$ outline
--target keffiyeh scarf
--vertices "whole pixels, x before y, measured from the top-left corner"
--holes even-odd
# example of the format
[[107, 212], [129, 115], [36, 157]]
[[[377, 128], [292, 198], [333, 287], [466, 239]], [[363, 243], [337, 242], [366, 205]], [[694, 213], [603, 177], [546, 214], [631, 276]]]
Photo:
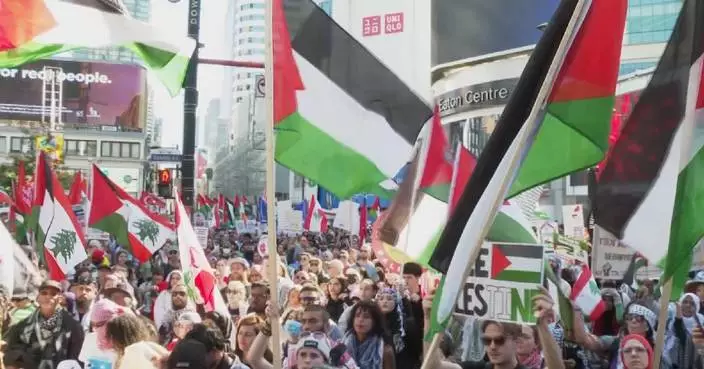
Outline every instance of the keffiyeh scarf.
[[370, 336], [366, 338], [364, 342], [359, 342], [353, 332], [348, 332], [344, 339], [344, 341], [348, 351], [360, 369], [381, 369], [382, 360], [383, 342], [380, 336]]
[[[393, 314], [396, 315], [397, 322], [394, 322], [398, 326], [390, 330], [393, 334], [393, 339], [394, 349], [396, 353], [402, 352], [405, 347], [404, 339], [406, 334], [404, 326], [404, 320], [403, 301], [401, 296], [397, 289], [388, 287], [381, 290], [377, 293], [377, 300], [382, 295], [390, 295], [393, 297], [396, 306]], [[390, 321], [389, 324], [395, 324]]]

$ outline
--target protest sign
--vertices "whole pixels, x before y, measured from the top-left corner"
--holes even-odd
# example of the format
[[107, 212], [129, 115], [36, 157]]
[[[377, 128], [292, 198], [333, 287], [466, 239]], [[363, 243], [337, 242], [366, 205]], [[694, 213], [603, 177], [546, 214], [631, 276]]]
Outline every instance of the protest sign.
[[209, 228], [206, 226], [196, 226], [194, 227], [193, 228], [195, 233], [198, 241], [201, 246], [201, 247], [206, 248], [208, 244], [208, 236]]
[[592, 255], [592, 271], [595, 278], [610, 280], [618, 280], [622, 279], [629, 266], [634, 253], [634, 250], [625, 246], [612, 234], [595, 224], [594, 233]]
[[589, 245], [584, 241], [575, 239], [571, 237], [558, 234], [554, 234], [553, 237], [552, 247], [559, 258], [563, 260], [567, 264], [575, 264], [575, 262], [586, 264], [588, 264], [588, 251]]
[[585, 238], [584, 216], [583, 212], [583, 208], [581, 204], [575, 205], [567, 205], [563, 206], [563, 214], [564, 234], [577, 240], [584, 240]]
[[471, 316], [477, 319], [482, 319], [522, 323], [535, 323], [535, 318], [532, 311], [532, 298], [540, 293], [538, 286], [542, 284], [543, 279], [544, 245], [520, 244], [502, 244], [485, 242], [463, 289], [460, 293], [455, 310], [456, 314]]
[[262, 235], [259, 240], [257, 248], [259, 255], [263, 257], [267, 256], [268, 252], [268, 236], [266, 235]]

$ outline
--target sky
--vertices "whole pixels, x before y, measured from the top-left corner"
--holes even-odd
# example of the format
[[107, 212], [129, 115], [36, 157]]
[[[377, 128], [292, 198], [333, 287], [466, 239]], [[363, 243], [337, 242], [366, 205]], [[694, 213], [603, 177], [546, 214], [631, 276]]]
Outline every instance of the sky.
[[[183, 92], [178, 96], [172, 98], [155, 76], [150, 74], [149, 81], [155, 94], [155, 116], [164, 119], [164, 125], [162, 129], [162, 147], [182, 147], [183, 134]], [[200, 51], [200, 56], [204, 58], [225, 59], [226, 55], [225, 42], [223, 30], [226, 19], [228, 0], [201, 0], [202, 4], [200, 42], [206, 45]], [[156, 27], [173, 30], [184, 35], [188, 34], [186, 26], [189, 0], [181, 0], [177, 3], [173, 3], [169, 0], [152, 0], [151, 23]], [[219, 97], [222, 84], [223, 72], [223, 66], [200, 65], [198, 73], [199, 104], [197, 114], [199, 118], [203, 116], [210, 100]]]

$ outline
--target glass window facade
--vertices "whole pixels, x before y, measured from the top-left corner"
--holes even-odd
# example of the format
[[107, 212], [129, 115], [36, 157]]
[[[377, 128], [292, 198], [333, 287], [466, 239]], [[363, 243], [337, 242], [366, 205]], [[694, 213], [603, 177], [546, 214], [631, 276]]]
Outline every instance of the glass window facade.
[[319, 3], [319, 6], [326, 14], [331, 15], [332, 15], [332, 0], [324, 0]]
[[624, 37], [624, 44], [630, 45], [667, 42], [669, 38], [675, 23], [682, 4], [682, 0], [629, 0], [626, 30]]
[[657, 61], [649, 61], [645, 62], [625, 62], [620, 65], [619, 75], [624, 75], [629, 74], [635, 72], [639, 70], [643, 70], [655, 67], [657, 65]]

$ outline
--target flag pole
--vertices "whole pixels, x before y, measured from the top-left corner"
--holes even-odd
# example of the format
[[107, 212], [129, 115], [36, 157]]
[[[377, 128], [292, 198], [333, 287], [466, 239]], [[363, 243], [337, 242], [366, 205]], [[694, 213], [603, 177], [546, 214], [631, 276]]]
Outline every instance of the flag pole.
[[[517, 142], [516, 149], [507, 151], [497, 171], [503, 166], [508, 166], [506, 171], [509, 175], [494, 178], [489, 182], [489, 186], [499, 188], [494, 199], [491, 199], [490, 213], [483, 219], [483, 223], [478, 227], [481, 231], [472, 235], [472, 239], [464, 241], [473, 243], [469, 257], [464, 262], [464, 273], [460, 281], [466, 280], [470, 267], [477, 258], [483, 242], [497, 213], [499, 208], [510, 188], [511, 184], [524, 156], [523, 153], [529, 149], [530, 137], [536, 133], [539, 126], [539, 118], [544, 108], [551, 91], [554, 82], [566, 57], [578, 26], [581, 24], [588, 0], [578, 0], [547, 73], [532, 107], [529, 116], [513, 142]], [[430, 364], [432, 354], [438, 349], [443, 332], [435, 333], [432, 341], [425, 354], [422, 369], [431, 369]], [[450, 292], [454, 296], [458, 295], [459, 289]], [[457, 251], [452, 259], [458, 259]], [[431, 314], [437, 314], [437, 311], [431, 311]]]
[[[266, 113], [265, 125], [266, 147], [266, 186], [265, 190], [267, 201], [275, 202], [275, 161], [274, 142], [275, 138], [274, 129], [274, 57], [273, 48], [274, 38], [273, 25], [275, 0], [266, 0], [266, 46], [265, 69], [265, 91]], [[270, 303], [279, 309], [278, 278], [278, 270], [280, 261], [277, 250], [276, 233], [276, 215], [274, 206], [267, 206], [267, 214], [268, 220], [267, 227], [268, 231], [267, 239], [269, 260], [268, 267], [268, 272], [270, 288]], [[272, 319], [271, 323], [273, 360], [272, 364], [274, 369], [282, 368], [282, 348], [280, 336], [280, 326], [279, 317]]]
[[664, 343], [666, 327], [668, 315], [668, 307], [672, 291], [672, 277], [663, 287], [663, 291], [660, 300], [660, 310], [658, 318], [658, 324], [656, 334], [655, 348], [653, 363], [653, 369], [659, 369], [664, 347]]

